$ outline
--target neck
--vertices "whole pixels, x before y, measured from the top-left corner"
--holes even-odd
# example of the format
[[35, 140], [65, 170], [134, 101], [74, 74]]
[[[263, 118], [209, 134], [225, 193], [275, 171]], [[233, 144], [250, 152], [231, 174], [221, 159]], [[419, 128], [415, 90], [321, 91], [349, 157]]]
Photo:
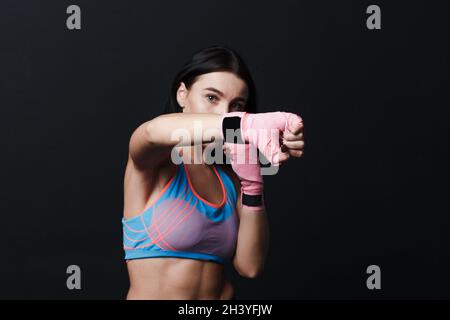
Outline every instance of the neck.
[[204, 167], [210, 167], [210, 165], [205, 163], [203, 157], [203, 153], [206, 146], [202, 145], [203, 146], [190, 146], [182, 147], [182, 154], [181, 156], [183, 163], [188, 164], [193, 164]]

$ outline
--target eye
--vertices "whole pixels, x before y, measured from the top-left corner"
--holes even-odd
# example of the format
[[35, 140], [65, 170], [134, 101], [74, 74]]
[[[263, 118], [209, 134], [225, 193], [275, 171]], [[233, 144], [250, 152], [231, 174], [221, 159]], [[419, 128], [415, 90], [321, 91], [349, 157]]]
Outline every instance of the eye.
[[235, 109], [242, 111], [244, 109], [244, 105], [241, 103], [237, 103], [233, 104], [232, 108]]
[[213, 103], [218, 100], [217, 96], [209, 94], [207, 94], [206, 97], [207, 98], [209, 102]]

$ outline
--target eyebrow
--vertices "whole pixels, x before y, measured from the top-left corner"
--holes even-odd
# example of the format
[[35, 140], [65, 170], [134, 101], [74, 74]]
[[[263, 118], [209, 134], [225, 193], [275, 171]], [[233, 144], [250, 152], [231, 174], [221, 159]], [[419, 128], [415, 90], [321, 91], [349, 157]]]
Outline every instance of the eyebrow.
[[[213, 87], [209, 87], [204, 89], [205, 90], [209, 90], [217, 93], [219, 96], [224, 97], [224, 94], [219, 90]], [[247, 99], [241, 96], [238, 97], [232, 100], [235, 101], [247, 101]]]

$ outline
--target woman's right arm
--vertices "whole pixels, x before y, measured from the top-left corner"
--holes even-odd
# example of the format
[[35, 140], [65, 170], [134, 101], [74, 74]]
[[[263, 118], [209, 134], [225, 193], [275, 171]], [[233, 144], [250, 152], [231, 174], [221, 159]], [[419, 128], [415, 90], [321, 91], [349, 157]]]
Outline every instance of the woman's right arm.
[[137, 169], [148, 170], [152, 170], [168, 160], [170, 156], [172, 149], [175, 145], [190, 145], [208, 143], [221, 138], [221, 127], [222, 115], [218, 114], [204, 113], [188, 113], [178, 113], [164, 114], [154, 118], [140, 125], [133, 133], [130, 139], [129, 146], [129, 155]]

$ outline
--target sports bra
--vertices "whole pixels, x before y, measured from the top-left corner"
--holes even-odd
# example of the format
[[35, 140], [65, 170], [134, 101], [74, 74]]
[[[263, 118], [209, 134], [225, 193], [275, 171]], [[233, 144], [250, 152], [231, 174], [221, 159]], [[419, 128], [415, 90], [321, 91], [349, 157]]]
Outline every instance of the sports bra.
[[123, 242], [126, 261], [133, 259], [159, 257], [173, 257], [195, 259], [211, 261], [223, 264], [234, 256], [236, 247], [239, 218], [236, 211], [237, 192], [234, 184], [230, 177], [219, 167], [212, 165], [213, 170], [219, 179], [222, 190], [222, 202], [218, 205], [214, 204], [201, 197], [193, 187], [184, 163], [177, 164], [176, 173], [167, 183], [152, 203], [138, 215], [127, 219], [122, 218], [123, 232]]

